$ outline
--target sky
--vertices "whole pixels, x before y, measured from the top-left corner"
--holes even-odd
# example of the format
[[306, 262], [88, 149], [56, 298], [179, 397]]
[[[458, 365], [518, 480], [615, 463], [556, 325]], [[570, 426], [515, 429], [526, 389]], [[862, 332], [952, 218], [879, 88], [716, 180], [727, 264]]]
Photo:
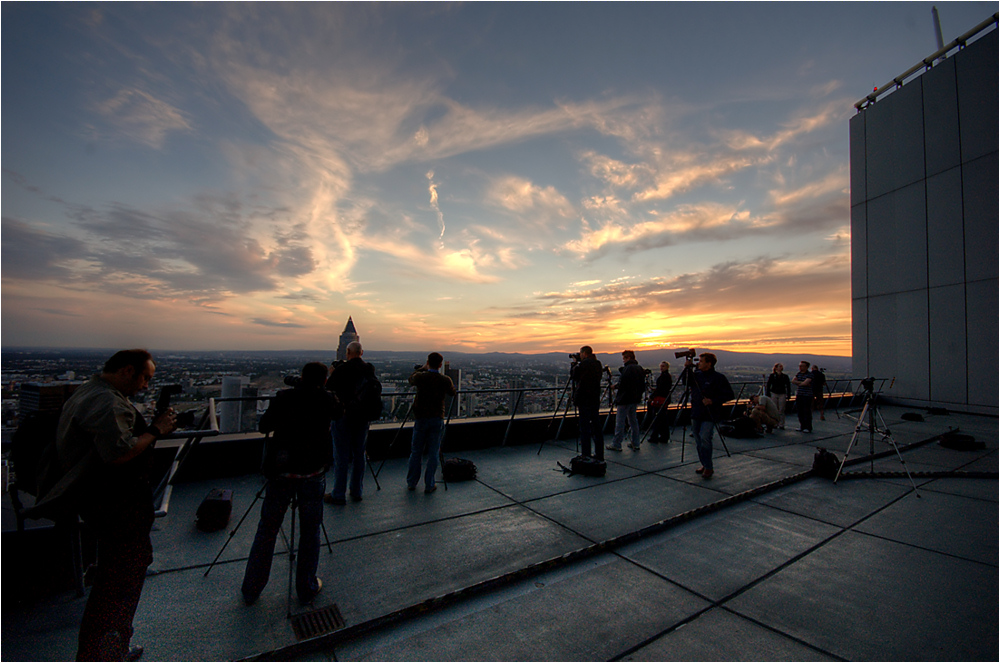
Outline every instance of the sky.
[[[850, 233], [848, 123], [857, 101], [937, 50], [930, 3], [886, 2], [818, 3], [2, 3], [2, 345], [11, 346], [144, 347], [177, 350], [333, 349], [350, 315], [367, 349], [534, 352], [692, 347], [850, 356], [851, 352]], [[996, 2], [937, 3], [945, 43], [993, 15]]]

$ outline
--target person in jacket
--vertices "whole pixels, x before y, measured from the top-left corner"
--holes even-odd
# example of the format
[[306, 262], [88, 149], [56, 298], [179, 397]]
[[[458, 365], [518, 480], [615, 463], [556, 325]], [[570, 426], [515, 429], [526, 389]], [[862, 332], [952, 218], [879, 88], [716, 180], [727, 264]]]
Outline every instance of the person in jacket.
[[622, 444], [627, 424], [630, 434], [629, 448], [637, 452], [640, 447], [640, 437], [637, 416], [637, 406], [642, 401], [645, 394], [645, 372], [638, 363], [632, 350], [624, 350], [622, 354], [623, 366], [619, 369], [620, 378], [615, 391], [616, 417], [615, 433], [612, 443], [605, 448], [609, 450], [622, 451]]
[[367, 383], [378, 382], [373, 365], [362, 360], [363, 350], [361, 342], [353, 341], [346, 346], [346, 360], [334, 365], [326, 386], [336, 395], [344, 410], [344, 416], [333, 421], [332, 430], [335, 456], [333, 489], [323, 500], [334, 505], [345, 505], [348, 485], [348, 474], [350, 474], [350, 496], [352, 501], [359, 502], [363, 499], [362, 495], [366, 456], [365, 448], [369, 430], [369, 421], [360, 398]]
[[669, 370], [671, 365], [666, 361], [661, 361], [659, 366], [660, 372], [656, 379], [654, 390], [650, 397], [642, 426], [646, 427], [652, 425], [652, 431], [649, 438], [649, 443], [669, 443], [669, 413], [670, 397], [673, 384]]
[[148, 387], [156, 367], [150, 352], [142, 349], [121, 350], [108, 359], [100, 373], [78, 388], [64, 404], [58, 424], [53, 463], [43, 469], [36, 511], [50, 509], [57, 517], [78, 515], [97, 537], [97, 572], [83, 614], [79, 634], [77, 660], [138, 660], [143, 648], [131, 645], [134, 619], [144, 584], [147, 568], [153, 562], [150, 532], [155, 517], [150, 473], [151, 455], [157, 439], [176, 429], [176, 418], [172, 410], [158, 413], [150, 426], [129, 399]]
[[785, 411], [788, 398], [791, 392], [791, 385], [789, 376], [783, 373], [783, 363], [776, 363], [773, 368], [772, 373], [768, 377], [765, 387], [765, 395], [771, 398], [778, 410], [778, 429], [785, 429]]
[[245, 570], [242, 592], [245, 603], [249, 606], [256, 601], [268, 582], [277, 535], [291, 500], [296, 497], [299, 511], [300, 529], [296, 575], [296, 591], [301, 602], [310, 603], [322, 588], [322, 581], [316, 575], [318, 565], [325, 476], [332, 462], [331, 422], [343, 412], [336, 397], [324, 388], [328, 372], [325, 364], [311, 361], [302, 368], [300, 380], [294, 388], [278, 392], [259, 422], [259, 431], [271, 435], [265, 441], [265, 451], [262, 471], [267, 480], [265, 497], [261, 508], [260, 519]]
[[[586, 345], [581, 347], [571, 370], [571, 377], [574, 384], [573, 399], [578, 412], [581, 450], [581, 455], [599, 460], [604, 460], [603, 427], [600, 421], [600, 403], [602, 391], [602, 378], [605, 369], [595, 355], [591, 346]], [[593, 439], [593, 455], [591, 447]]]
[[688, 371], [690, 392], [692, 433], [701, 465], [696, 471], [706, 480], [714, 475], [712, 442], [715, 426], [722, 418], [722, 406], [725, 402], [733, 400], [735, 396], [726, 376], [716, 371], [717, 357], [712, 353], [702, 353], [696, 366], [690, 357], [686, 360], [685, 367], [694, 370]]

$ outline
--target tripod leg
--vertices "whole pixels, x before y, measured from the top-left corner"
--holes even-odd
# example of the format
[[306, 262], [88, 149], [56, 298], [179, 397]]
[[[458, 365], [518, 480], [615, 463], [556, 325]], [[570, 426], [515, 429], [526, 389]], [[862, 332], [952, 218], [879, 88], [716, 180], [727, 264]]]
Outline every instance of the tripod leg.
[[377, 490], [382, 490], [378, 480], [377, 474], [374, 469], [371, 461], [368, 455], [366, 449], [365, 454], [365, 459], [370, 472], [377, 486]]
[[297, 492], [293, 492], [291, 504], [291, 525], [290, 530], [289, 553], [288, 588], [288, 601], [287, 618], [291, 619], [292, 613], [292, 599], [293, 577], [296, 555], [296, 551], [294, 545], [296, 519], [296, 515], [298, 504], [298, 497]]
[[261, 498], [269, 482], [266, 482], [257, 493], [253, 501], [241, 518], [234, 529], [230, 533], [226, 541], [203, 575], [203, 578], [207, 576], [223, 553], [249, 514], [253, 507]]
[[857, 425], [844, 455], [834, 479], [835, 484], [840, 478], [843, 468], [854, 445], [857, 440], [860, 433], [863, 428], [864, 417], [870, 404], [866, 401]]

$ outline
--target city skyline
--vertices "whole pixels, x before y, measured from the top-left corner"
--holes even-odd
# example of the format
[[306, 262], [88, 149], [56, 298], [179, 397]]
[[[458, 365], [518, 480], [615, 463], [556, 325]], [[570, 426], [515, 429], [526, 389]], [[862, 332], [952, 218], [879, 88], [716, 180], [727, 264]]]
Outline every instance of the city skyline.
[[[851, 355], [851, 326], [848, 128], [854, 102], [936, 50], [929, 3], [359, 4], [91, 4], [3, 3], [2, 328], [5, 346], [159, 347], [181, 350], [331, 348], [351, 317], [367, 349], [535, 353], [594, 348], [708, 347], [747, 352]], [[946, 43], [994, 13], [995, 2], [938, 5]]]

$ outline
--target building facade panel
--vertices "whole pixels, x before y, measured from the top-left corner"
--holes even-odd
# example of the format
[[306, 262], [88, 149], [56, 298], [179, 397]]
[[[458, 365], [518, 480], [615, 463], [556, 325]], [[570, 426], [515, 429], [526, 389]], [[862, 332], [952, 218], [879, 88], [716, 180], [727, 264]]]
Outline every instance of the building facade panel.
[[997, 366], [1000, 361], [998, 354], [998, 337], [1000, 333], [998, 303], [998, 278], [966, 284], [968, 331], [968, 348], [969, 360], [966, 366], [969, 377], [969, 402], [974, 405], [996, 409], [1000, 396], [998, 392]]
[[998, 230], [998, 208], [997, 204], [998, 180], [998, 154], [995, 150], [991, 155], [985, 156], [963, 165], [963, 175], [966, 258], [965, 262], [966, 280], [971, 281], [998, 277], [998, 244], [1000, 237]]
[[921, 85], [919, 79], [894, 92], [865, 111], [866, 119], [866, 194], [869, 199], [881, 196], [921, 180], [924, 174], [923, 121]]
[[998, 151], [998, 98], [997, 75], [998, 52], [997, 45], [997, 30], [969, 45], [955, 56], [962, 146], [962, 161], [967, 162]]
[[871, 375], [869, 364], [868, 349], [868, 298], [854, 298], [852, 302], [852, 374], [856, 377], [867, 377]]
[[965, 341], [966, 335], [966, 296], [964, 284], [960, 284], [929, 289], [930, 377], [930, 397], [934, 402], [955, 404], [968, 402], [966, 365], [968, 360]]
[[867, 286], [867, 204], [862, 204], [851, 207], [851, 260], [852, 282], [852, 298], [864, 297], [868, 295]]
[[922, 180], [869, 201], [867, 212], [867, 290], [869, 295], [881, 295], [927, 287], [927, 272], [926, 268], [927, 250], [925, 188]]
[[959, 166], [961, 160], [961, 148], [958, 115], [958, 101], [956, 93], [955, 59], [948, 59], [923, 75], [924, 139], [926, 147], [926, 172], [928, 176]]
[[853, 116], [849, 123], [850, 159], [850, 184], [851, 190], [850, 203], [852, 207], [865, 202], [867, 198], [866, 175], [865, 161], [866, 157], [865, 140], [867, 114], [863, 113]]
[[930, 287], [959, 284], [965, 281], [964, 259], [965, 243], [963, 224], [963, 210], [961, 169], [957, 167], [937, 174], [927, 179], [927, 213], [928, 283]]
[[889, 397], [922, 400], [929, 400], [929, 364], [928, 301], [926, 291], [910, 291], [869, 298], [869, 373], [877, 377], [895, 378], [895, 384]]

